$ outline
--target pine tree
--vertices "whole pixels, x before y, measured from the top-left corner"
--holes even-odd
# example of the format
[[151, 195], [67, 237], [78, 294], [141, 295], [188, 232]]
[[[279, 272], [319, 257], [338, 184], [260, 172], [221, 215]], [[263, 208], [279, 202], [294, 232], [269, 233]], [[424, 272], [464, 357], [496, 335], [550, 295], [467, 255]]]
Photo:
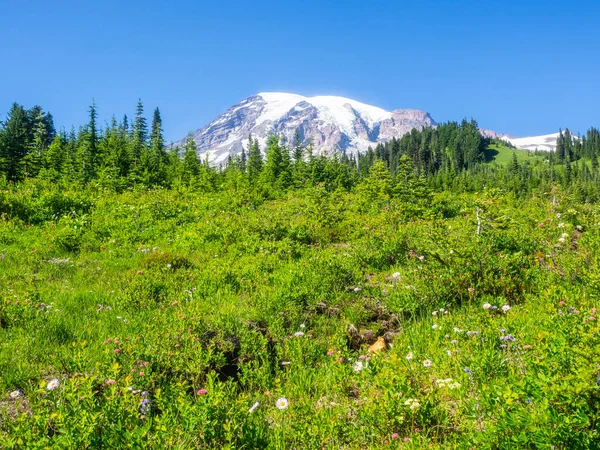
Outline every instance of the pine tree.
[[152, 175], [150, 178], [151, 184], [163, 184], [166, 180], [166, 166], [168, 163], [168, 156], [166, 152], [162, 130], [162, 121], [159, 109], [155, 108], [153, 116], [152, 127], [150, 141], [150, 166], [148, 169]]
[[369, 175], [361, 182], [357, 188], [357, 190], [361, 196], [363, 203], [368, 204], [375, 202], [385, 202], [389, 201], [392, 187], [392, 182], [390, 173], [385, 164], [381, 159], [376, 159], [369, 170]]
[[66, 143], [63, 137], [59, 135], [56, 135], [49, 147], [45, 155], [45, 159], [46, 177], [52, 180], [57, 180], [62, 177], [67, 157], [67, 152]]
[[514, 174], [516, 174], [518, 173], [520, 168], [519, 165], [516, 153], [517, 152], [513, 151], [511, 162], [509, 167], [509, 171]]
[[191, 134], [186, 139], [184, 156], [182, 166], [182, 180], [187, 183], [189, 183], [195, 179], [198, 175], [200, 171], [201, 164], [197, 152], [197, 146]]
[[139, 99], [137, 104], [135, 120], [133, 125], [132, 146], [132, 155], [134, 167], [138, 168], [141, 156], [145, 150], [147, 145], [147, 123], [144, 114], [143, 102]]
[[14, 102], [8, 114], [2, 132], [1, 136], [2, 141], [0, 145], [0, 162], [2, 165], [2, 169], [8, 181], [16, 181], [21, 180], [24, 176], [23, 160], [27, 156], [30, 146], [28, 125], [29, 125], [27, 113], [24, 108]]
[[260, 149], [258, 140], [254, 140], [251, 135], [249, 138], [249, 143], [248, 166], [248, 177], [250, 185], [255, 185], [261, 173], [263, 165], [263, 161]]

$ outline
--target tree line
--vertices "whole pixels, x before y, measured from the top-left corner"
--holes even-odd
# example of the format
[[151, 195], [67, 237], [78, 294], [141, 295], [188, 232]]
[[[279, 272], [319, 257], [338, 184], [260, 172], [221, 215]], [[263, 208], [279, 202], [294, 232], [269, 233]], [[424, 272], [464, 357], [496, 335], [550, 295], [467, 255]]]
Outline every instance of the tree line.
[[[401, 196], [420, 195], [424, 188], [440, 190], [470, 191], [494, 186], [525, 195], [536, 189], [549, 189], [554, 185], [559, 184], [578, 192], [583, 201], [597, 201], [599, 193], [598, 156], [600, 152], [600, 133], [593, 127], [582, 138], [575, 138], [568, 129], [559, 133], [556, 152], [534, 152], [540, 157], [537, 164], [519, 163], [515, 153], [510, 164], [503, 166], [486, 164], [487, 152], [493, 144], [508, 146], [504, 142], [482, 137], [476, 121], [448, 122], [433, 128], [415, 129], [401, 137], [377, 145], [361, 154], [336, 153], [332, 156], [314, 155], [311, 144], [303, 141], [298, 132], [290, 143], [273, 134], [267, 138], [265, 148], [261, 149], [259, 140], [249, 136], [248, 144], [239, 155], [232, 156], [220, 167], [211, 166], [207, 158], [201, 159], [194, 139], [190, 134], [182, 147], [165, 144], [159, 108], [154, 109], [150, 126], [145, 118], [144, 107], [140, 99], [131, 121], [125, 114], [120, 121], [114, 117], [103, 129], [99, 127], [96, 102], [89, 106], [89, 122], [75, 130], [57, 132], [51, 114], [38, 105], [28, 110], [15, 102], [0, 126], [0, 178], [6, 183], [16, 183], [28, 178], [79, 183], [97, 183], [103, 187], [119, 190], [135, 186], [165, 188], [183, 186], [208, 192], [227, 188], [244, 189], [267, 198], [286, 191], [319, 185], [330, 191], [341, 189], [349, 190], [360, 185], [367, 196], [374, 196], [364, 185], [371, 183], [371, 189], [384, 196]], [[415, 188], [406, 192], [405, 185]]]

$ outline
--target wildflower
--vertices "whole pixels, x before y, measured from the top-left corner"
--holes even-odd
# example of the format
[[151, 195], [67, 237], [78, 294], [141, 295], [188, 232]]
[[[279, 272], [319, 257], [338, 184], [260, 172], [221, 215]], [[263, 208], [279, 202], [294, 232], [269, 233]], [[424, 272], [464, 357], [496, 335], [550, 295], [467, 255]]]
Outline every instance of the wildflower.
[[291, 362], [289, 361], [281, 361], [280, 364], [282, 366], [286, 366], [291, 364]]
[[558, 242], [563, 243], [565, 242], [565, 238], [562, 237], [558, 239]]
[[409, 442], [410, 439], [407, 437], [406, 437], [402, 440], [405, 442]]
[[532, 403], [532, 399], [531, 398], [527, 398], [526, 401], [527, 404]]
[[305, 324], [303, 322], [302, 325], [301, 323], [299, 327], [303, 329], [305, 328]]
[[452, 355], [452, 354], [451, 350], [446, 350], [447, 355], [451, 357]]
[[118, 349], [114, 349], [114, 353], [117, 354], [118, 354], [122, 351], [121, 350], [117, 348]]
[[360, 354], [359, 359], [363, 360], [367, 359], [367, 356], [365, 355], [361, 355]]
[[459, 333], [461, 333], [463, 330], [457, 327], [454, 327], [454, 332]]
[[278, 409], [283, 410], [287, 408], [289, 403], [288, 400], [284, 397], [277, 399], [276, 405]]
[[499, 339], [505, 342], [512, 342], [516, 341], [516, 339], [512, 334], [510, 334], [508, 335], [499, 337], [501, 338]]
[[110, 379], [106, 381], [106, 384], [109, 385], [115, 384], [116, 381], [114, 379]]
[[15, 399], [21, 396], [21, 391], [19, 390], [15, 390], [11, 392], [10, 393], [9, 395], [11, 399]]
[[396, 279], [399, 278], [401, 274], [399, 273], [401, 272], [396, 272], [392, 274], [392, 278]]
[[359, 287], [355, 287], [354, 290], [354, 292], [360, 292], [362, 289]]
[[300, 331], [298, 331], [294, 333], [294, 336], [297, 337], [302, 337], [304, 336], [304, 332]]
[[329, 350], [327, 353], [328, 356], [332, 356], [334, 354], [333, 350]]
[[76, 372], [74, 376], [77, 377], [82, 377], [83, 375], [82, 373], [78, 372]]
[[432, 365], [432, 361], [428, 360], [424, 360], [423, 362], [423, 366], [426, 367], [430, 367]]
[[413, 354], [414, 353], [410, 352], [406, 355], [406, 359], [409, 361], [413, 359]]
[[422, 261], [426, 258], [422, 255], [417, 258], [421, 261]]
[[250, 407], [249, 412], [250, 413], [251, 413], [259, 406], [259, 402], [258, 401], [256, 402]]
[[469, 293], [473, 293], [475, 289], [473, 287], [469, 287], [468, 290]]
[[197, 395], [205, 395], [209, 392], [205, 389], [200, 389], [197, 391]]
[[487, 303], [483, 304], [483, 309], [487, 310], [491, 308], [491, 304]]
[[451, 344], [456, 345], [458, 344], [458, 341], [457, 340], [453, 340], [452, 339]]
[[399, 438], [399, 434], [397, 433], [393, 433], [391, 436], [392, 439], [397, 439]]
[[144, 398], [140, 403], [140, 408], [139, 406], [140, 411], [143, 415], [147, 415], [150, 411], [151, 407], [151, 400], [147, 398]]
[[142, 397], [146, 397], [148, 396], [148, 392], [147, 391], [143, 391], [141, 394]]
[[420, 406], [420, 402], [419, 404], [418, 400], [410, 398], [411, 399], [407, 399], [404, 404], [410, 408], [413, 411], [419, 408]]
[[353, 370], [356, 372], [359, 372], [363, 370], [363, 368], [367, 367], [369, 363], [365, 363], [363, 366], [363, 362], [359, 360], [358, 361], [357, 360], [353, 366]]
[[474, 372], [470, 369], [465, 367], [465, 368], [462, 370], [466, 373], [470, 375], [474, 374], [472, 373]]
[[339, 357], [338, 360], [338, 362], [342, 363], [344, 360], [342, 357]]
[[54, 379], [50, 381], [49, 381], [47, 385], [47, 390], [52, 391], [56, 389], [60, 384], [60, 382], [58, 379]]
[[564, 228], [565, 226], [566, 225], [562, 222], [558, 224], [557, 227], [560, 228]]
[[507, 312], [511, 309], [509, 305], [503, 305], [502, 307], [502, 311], [506, 313]]
[[437, 316], [438, 312], [437, 311], [433, 311], [432, 314], [433, 316]]
[[438, 324], [434, 324], [432, 327], [432, 329], [438, 329], [439, 327], [439, 325]]

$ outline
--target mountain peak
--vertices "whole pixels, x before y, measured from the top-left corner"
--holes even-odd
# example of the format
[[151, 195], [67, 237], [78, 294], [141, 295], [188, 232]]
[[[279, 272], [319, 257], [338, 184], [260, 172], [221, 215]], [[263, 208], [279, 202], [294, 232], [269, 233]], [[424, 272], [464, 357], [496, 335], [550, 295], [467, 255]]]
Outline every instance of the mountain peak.
[[362, 152], [373, 146], [396, 137], [400, 137], [414, 128], [420, 129], [437, 125], [429, 114], [423, 111], [407, 109], [401, 109], [390, 111], [351, 99], [337, 96], [318, 96], [308, 97], [296, 94], [279, 92], [262, 92], [246, 99], [230, 108], [211, 123], [193, 133], [200, 154], [209, 154], [210, 161], [215, 164], [223, 163], [230, 156], [241, 153], [243, 148], [247, 148], [248, 136], [252, 135], [263, 147], [269, 134], [278, 134], [291, 141], [297, 131], [305, 144], [312, 143], [314, 154], [332, 154], [336, 152]]

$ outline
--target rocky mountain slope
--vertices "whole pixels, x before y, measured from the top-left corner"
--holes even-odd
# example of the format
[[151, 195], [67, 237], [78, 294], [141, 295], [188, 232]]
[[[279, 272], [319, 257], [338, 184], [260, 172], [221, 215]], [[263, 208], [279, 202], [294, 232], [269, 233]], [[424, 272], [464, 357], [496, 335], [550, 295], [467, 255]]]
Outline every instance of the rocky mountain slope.
[[[420, 130], [437, 124], [427, 112], [409, 109], [386, 110], [343, 97], [331, 96], [308, 97], [286, 93], [262, 93], [250, 97], [229, 109], [212, 122], [191, 134], [203, 159], [207, 154], [211, 163], [216, 165], [224, 163], [230, 155], [235, 155], [248, 148], [248, 136], [258, 139], [262, 150], [270, 133], [278, 134], [292, 143], [297, 130], [303, 143], [312, 143], [314, 154], [330, 155], [336, 152], [363, 152], [381, 142], [400, 137], [415, 128]], [[482, 136], [503, 139], [518, 148], [526, 150], [555, 150], [558, 133], [540, 136], [519, 138], [485, 129], [480, 129]], [[173, 145], [183, 148], [186, 139], [182, 139]]]
[[[232, 107], [212, 122], [192, 134], [200, 155], [209, 154], [209, 160], [214, 164], [225, 162], [228, 156], [241, 153], [242, 148], [247, 148], [249, 134], [258, 139], [263, 149], [268, 134], [274, 133], [285, 137], [292, 142], [297, 129], [303, 142], [312, 142], [314, 154], [331, 154], [337, 151], [355, 152], [364, 151], [369, 147], [402, 135], [414, 128], [421, 129], [428, 126], [435, 126], [436, 123], [427, 112], [409, 109], [401, 109], [389, 111], [342, 97], [328, 96], [306, 97], [294, 94], [280, 93], [262, 93], [246, 99]], [[174, 145], [184, 146], [184, 139]]]

